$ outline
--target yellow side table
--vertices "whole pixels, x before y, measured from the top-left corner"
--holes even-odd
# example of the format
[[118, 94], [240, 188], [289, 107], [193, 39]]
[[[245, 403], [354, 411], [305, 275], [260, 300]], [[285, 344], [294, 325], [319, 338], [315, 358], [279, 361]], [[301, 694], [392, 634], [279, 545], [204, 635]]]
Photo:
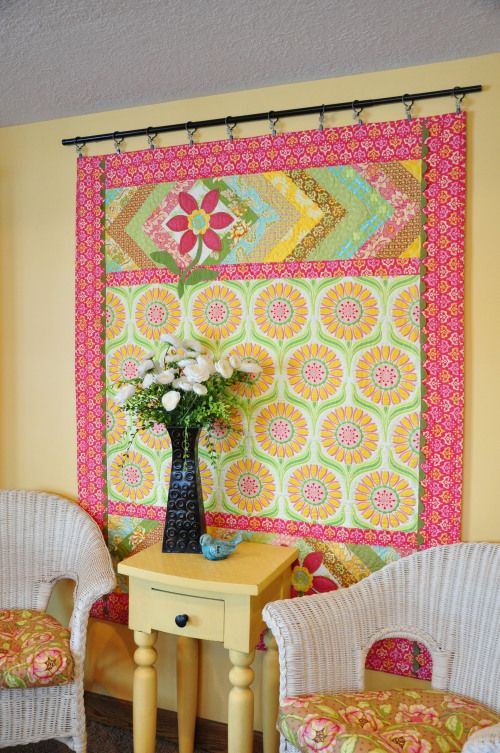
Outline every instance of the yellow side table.
[[[159, 543], [130, 557], [118, 564], [118, 572], [129, 576], [130, 594], [129, 627], [133, 630], [136, 644], [133, 701], [134, 753], [155, 753], [157, 698], [156, 649], [157, 630], [177, 635], [177, 696], [179, 753], [193, 753], [198, 675], [198, 640], [220, 641], [228, 649], [232, 666], [229, 675], [231, 686], [228, 702], [228, 753], [252, 753], [253, 737], [253, 693], [250, 687], [254, 676], [252, 668], [256, 644], [264, 625], [260, 614], [266, 602], [289, 596], [290, 566], [297, 556], [297, 549], [249, 542], [242, 542], [226, 560], [208, 561], [200, 554], [163, 554]], [[269, 633], [266, 637], [267, 652], [263, 663], [263, 731], [264, 753], [276, 753], [279, 740], [275, 726], [278, 707], [279, 676], [277, 650]]]

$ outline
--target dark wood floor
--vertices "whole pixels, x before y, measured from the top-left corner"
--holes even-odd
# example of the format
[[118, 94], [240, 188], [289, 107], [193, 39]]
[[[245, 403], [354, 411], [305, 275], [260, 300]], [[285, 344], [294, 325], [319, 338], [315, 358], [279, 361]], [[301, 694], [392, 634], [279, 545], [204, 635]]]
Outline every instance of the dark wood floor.
[[[127, 728], [132, 728], [132, 703], [94, 693], [85, 692], [85, 703], [87, 719], [116, 727]], [[227, 753], [227, 725], [209, 720], [197, 719], [196, 730], [196, 745], [210, 753]], [[177, 743], [177, 716], [175, 712], [159, 709], [157, 720], [157, 735], [173, 743]], [[262, 733], [254, 731], [254, 753], [262, 753]]]

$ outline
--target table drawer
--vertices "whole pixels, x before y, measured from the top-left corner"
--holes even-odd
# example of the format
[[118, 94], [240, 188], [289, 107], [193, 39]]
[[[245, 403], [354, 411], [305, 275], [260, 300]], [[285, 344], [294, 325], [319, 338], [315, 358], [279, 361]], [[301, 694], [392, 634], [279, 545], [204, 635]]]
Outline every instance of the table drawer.
[[[213, 641], [224, 641], [224, 601], [220, 600], [181, 594], [153, 587], [141, 590], [140, 599], [131, 600], [130, 605], [131, 610], [129, 623], [131, 628], [138, 630], [147, 630], [152, 629], [173, 634]], [[184, 627], [179, 626], [174, 619], [183, 615], [187, 615], [187, 621]]]

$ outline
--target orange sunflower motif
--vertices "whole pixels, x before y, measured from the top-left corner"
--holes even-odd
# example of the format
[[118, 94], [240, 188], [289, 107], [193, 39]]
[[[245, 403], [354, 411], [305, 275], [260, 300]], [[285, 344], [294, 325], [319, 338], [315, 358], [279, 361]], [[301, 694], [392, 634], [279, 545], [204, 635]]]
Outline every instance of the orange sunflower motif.
[[419, 463], [420, 445], [420, 417], [418, 412], [414, 412], [404, 416], [397, 424], [394, 430], [392, 441], [395, 453], [403, 463], [413, 469], [415, 469]]
[[124, 382], [136, 378], [138, 374], [138, 368], [146, 353], [145, 349], [132, 343], [127, 344], [115, 349], [109, 354], [108, 361], [108, 371], [109, 377], [112, 382]]
[[276, 488], [274, 479], [268, 467], [259, 461], [246, 458], [234, 463], [229, 467], [225, 475], [224, 488], [232, 507], [248, 515], [264, 513], [273, 506]]
[[264, 451], [274, 457], [287, 458], [297, 455], [304, 449], [309, 436], [309, 430], [305, 416], [299, 409], [288, 403], [282, 402], [275, 402], [264, 407], [257, 416], [255, 423], [255, 435], [258, 442]]
[[295, 392], [305, 399], [314, 402], [328, 399], [336, 393], [342, 383], [343, 370], [339, 359], [334, 351], [324, 345], [314, 343], [302, 347], [294, 352], [289, 358], [286, 369], [288, 383]]
[[393, 346], [381, 345], [370, 349], [364, 352], [358, 361], [355, 373], [357, 387], [367, 399], [376, 404], [383, 405], [398, 405], [408, 399], [417, 388], [417, 372], [414, 364], [406, 353]]
[[108, 447], [112, 447], [121, 441], [125, 434], [127, 429], [126, 418], [124, 411], [115, 403], [113, 399], [107, 398], [106, 403], [106, 439]]
[[125, 325], [125, 306], [122, 298], [114, 293], [109, 287], [106, 293], [105, 318], [106, 320], [106, 337], [107, 341], [113, 340], [119, 336], [123, 330]]
[[222, 284], [217, 283], [205, 288], [194, 299], [191, 315], [195, 327], [203, 336], [210, 340], [219, 340], [227, 338], [234, 334], [241, 327], [243, 311], [241, 301], [232, 288]]
[[348, 342], [360, 339], [370, 334], [377, 324], [380, 315], [378, 302], [370, 290], [356, 281], [346, 280], [333, 286], [321, 300], [320, 309], [320, 317], [322, 324], [330, 334], [339, 340]]
[[138, 330], [147, 340], [157, 342], [162, 334], [177, 332], [181, 319], [181, 311], [178, 298], [166, 286], [151, 286], [139, 297], [135, 306], [135, 322]]
[[334, 473], [323, 465], [309, 464], [298, 467], [289, 478], [287, 487], [288, 501], [292, 514], [298, 515], [305, 520], [324, 523], [331, 522], [339, 510], [342, 500], [342, 492], [340, 484]]
[[199, 463], [199, 469], [202, 486], [204, 505], [205, 507], [209, 507], [212, 501], [212, 497], [214, 490], [214, 476], [212, 467], [200, 458]]
[[379, 432], [377, 426], [370, 415], [359, 407], [347, 406], [330, 411], [321, 425], [320, 437], [322, 446], [327, 453], [337, 461], [348, 465], [361, 463], [369, 459], [377, 449], [379, 445]]
[[151, 449], [156, 451], [169, 449], [170, 445], [170, 439], [165, 425], [161, 423], [154, 423], [151, 427], [143, 429], [138, 432], [138, 437], [142, 443]]
[[133, 502], [145, 500], [150, 496], [154, 486], [155, 477], [153, 468], [147, 458], [139, 452], [133, 451], [129, 451], [127, 458], [120, 455], [116, 456], [112, 461], [110, 471], [110, 479], [112, 488], [115, 493], [121, 497]]
[[411, 342], [418, 342], [420, 334], [420, 293], [418, 285], [414, 284], [402, 290], [395, 300], [392, 307], [392, 319], [396, 328], [403, 337]]
[[200, 444], [209, 451], [212, 449], [218, 454], [227, 453], [236, 448], [240, 443], [243, 436], [243, 426], [241, 413], [235, 409], [232, 415], [231, 425], [227, 427], [222, 426], [217, 420], [209, 431], [203, 429], [200, 439]]
[[357, 486], [355, 493], [355, 508], [364, 525], [368, 524], [372, 527], [387, 530], [396, 529], [406, 526], [415, 515], [417, 504], [416, 496], [406, 480], [396, 473], [385, 470], [380, 472], [374, 472], [363, 477]]
[[275, 374], [275, 365], [271, 355], [268, 350], [258, 344], [247, 342], [237, 345], [232, 352], [242, 359], [255, 363], [260, 366], [261, 370], [258, 374], [249, 374], [250, 380], [246, 383], [238, 383], [234, 388], [241, 397], [251, 398], [255, 399], [268, 392], [271, 388], [274, 382]]
[[254, 319], [258, 327], [265, 335], [274, 340], [286, 340], [298, 334], [304, 327], [308, 320], [309, 310], [305, 298], [297, 288], [285, 281], [279, 281], [274, 284], [268, 286], [261, 291], [255, 300], [254, 311]]

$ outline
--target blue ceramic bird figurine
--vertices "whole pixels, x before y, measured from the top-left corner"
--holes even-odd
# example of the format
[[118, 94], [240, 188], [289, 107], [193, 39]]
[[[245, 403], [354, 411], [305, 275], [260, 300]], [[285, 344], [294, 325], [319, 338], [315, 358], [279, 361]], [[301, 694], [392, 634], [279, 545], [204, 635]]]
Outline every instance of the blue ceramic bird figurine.
[[221, 560], [227, 558], [234, 550], [239, 543], [245, 538], [247, 538], [246, 535], [240, 532], [230, 540], [224, 540], [213, 537], [209, 534], [203, 534], [200, 538], [200, 542], [202, 549], [202, 553], [205, 558], [211, 560]]

